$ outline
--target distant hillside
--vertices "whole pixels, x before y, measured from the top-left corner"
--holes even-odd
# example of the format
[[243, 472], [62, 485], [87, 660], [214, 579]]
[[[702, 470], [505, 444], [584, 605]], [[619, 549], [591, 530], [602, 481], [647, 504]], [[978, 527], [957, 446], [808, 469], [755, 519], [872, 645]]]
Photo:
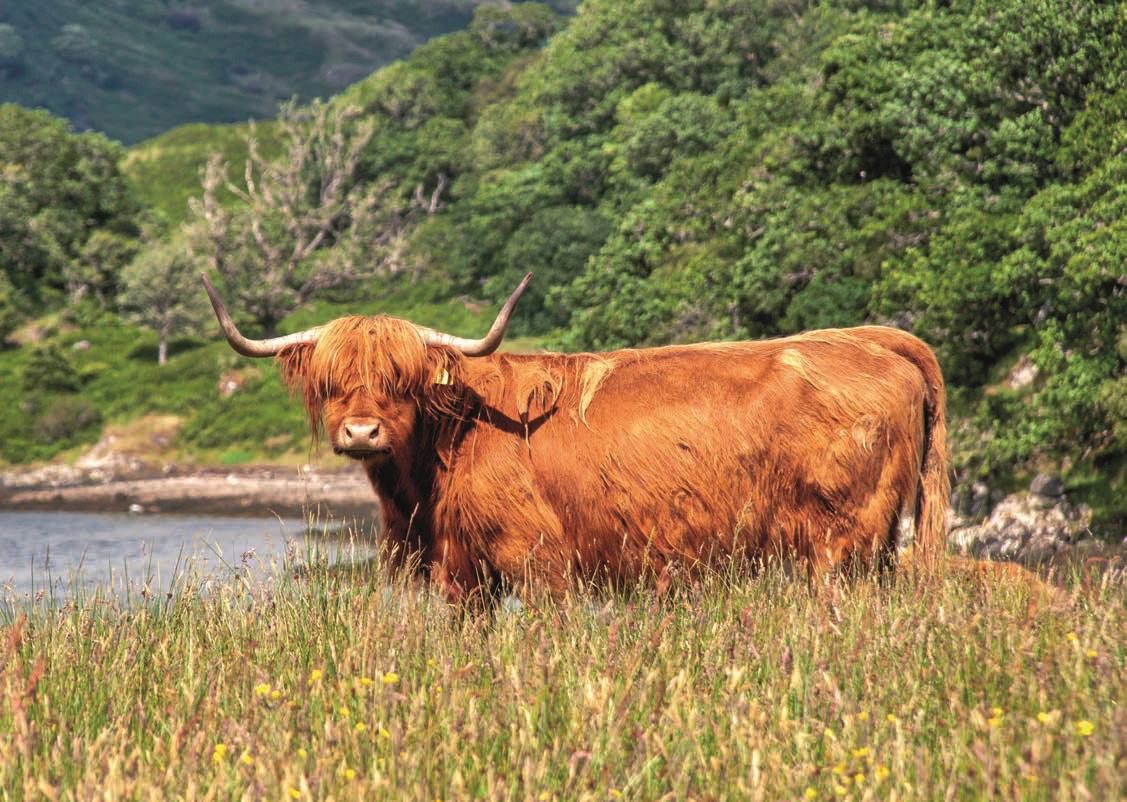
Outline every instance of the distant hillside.
[[37, 0], [33, 3], [0, 3], [0, 100], [49, 110], [72, 121], [76, 129], [96, 129], [128, 145], [188, 122], [234, 122], [274, 116], [279, 102], [295, 95], [305, 98], [329, 96], [389, 62], [404, 56], [432, 36], [465, 27], [480, 0], [180, 0], [106, 0], [96, 3], [76, 3], [65, 0]]
[[[142, 206], [159, 211], [170, 224], [178, 224], [187, 219], [189, 199], [201, 193], [200, 172], [212, 152], [219, 151], [230, 164], [241, 165], [246, 158], [249, 125], [245, 123], [219, 125], [198, 123], [181, 126], [130, 148], [121, 166]], [[272, 146], [270, 139], [273, 126], [269, 120], [255, 125], [257, 134], [269, 153]]]

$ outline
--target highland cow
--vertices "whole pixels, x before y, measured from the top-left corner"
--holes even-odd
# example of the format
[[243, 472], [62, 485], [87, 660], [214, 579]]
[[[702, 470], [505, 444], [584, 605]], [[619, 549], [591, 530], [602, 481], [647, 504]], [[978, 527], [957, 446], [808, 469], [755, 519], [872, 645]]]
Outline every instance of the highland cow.
[[571, 580], [626, 584], [682, 566], [715, 564], [720, 559], [778, 557], [805, 565], [812, 574], [893, 565], [904, 533], [914, 530], [917, 554], [936, 556], [944, 549], [948, 489], [944, 385], [934, 354], [921, 340], [896, 329], [875, 326], [817, 331], [767, 341], [710, 343], [580, 354], [496, 352], [529, 274], [510, 297], [485, 338], [470, 341], [390, 317], [344, 317], [307, 331], [262, 341], [240, 335], [211, 284], [203, 280], [230, 346], [245, 356], [277, 358], [286, 382], [302, 396], [315, 432], [322, 429], [336, 453], [362, 463], [378, 498], [384, 542], [401, 558], [416, 554], [418, 568], [455, 600], [507, 583], [538, 582], [557, 593]]

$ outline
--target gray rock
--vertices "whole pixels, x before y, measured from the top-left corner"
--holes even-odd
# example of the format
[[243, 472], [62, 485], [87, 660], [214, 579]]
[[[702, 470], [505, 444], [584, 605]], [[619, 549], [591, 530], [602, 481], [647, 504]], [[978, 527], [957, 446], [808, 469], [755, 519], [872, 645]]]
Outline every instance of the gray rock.
[[949, 542], [956, 551], [982, 559], [1007, 560], [1033, 565], [1050, 559], [1085, 535], [1091, 520], [1091, 509], [1083, 505], [1074, 505], [1060, 497], [1055, 502], [1045, 496], [1021, 493], [1006, 497], [993, 510], [985, 521], [978, 525], [965, 526], [949, 532]]
[[1045, 473], [1041, 473], [1036, 476], [1031, 483], [1030, 488], [1030, 492], [1035, 495], [1053, 499], [1059, 498], [1063, 496], [1065, 491], [1063, 480], [1059, 476]]
[[1030, 385], [1035, 381], [1038, 375], [1039, 371], [1037, 367], [1027, 355], [1022, 355], [1013, 367], [1004, 382], [1005, 385], [1011, 389], [1021, 389]]
[[[951, 494], [948, 515], [948, 530], [955, 530], [977, 525], [985, 519], [991, 508], [991, 490], [984, 482], [976, 481], [969, 485], [960, 485]], [[906, 542], [902, 538], [902, 545]]]

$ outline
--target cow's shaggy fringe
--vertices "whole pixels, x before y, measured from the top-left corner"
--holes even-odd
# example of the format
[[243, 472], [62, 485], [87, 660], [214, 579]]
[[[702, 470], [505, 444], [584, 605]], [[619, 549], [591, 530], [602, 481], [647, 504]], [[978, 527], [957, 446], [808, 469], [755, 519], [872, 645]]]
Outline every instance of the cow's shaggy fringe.
[[[454, 388], [463, 386], [464, 357], [452, 348], [427, 347], [415, 326], [397, 318], [350, 316], [337, 319], [326, 325], [315, 347], [304, 345], [283, 349], [278, 355], [284, 381], [302, 396], [314, 437], [319, 435], [322, 411], [326, 399], [341, 393], [359, 390], [373, 396], [415, 397], [429, 416], [457, 415], [462, 411], [461, 396]], [[442, 379], [445, 383], [437, 384], [435, 379]]]

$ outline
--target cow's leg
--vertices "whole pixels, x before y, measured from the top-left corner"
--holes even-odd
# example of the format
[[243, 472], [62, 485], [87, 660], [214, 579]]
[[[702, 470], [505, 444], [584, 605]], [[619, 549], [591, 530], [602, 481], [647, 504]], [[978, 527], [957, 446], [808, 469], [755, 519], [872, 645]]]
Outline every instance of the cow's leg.
[[490, 561], [507, 584], [521, 592], [532, 587], [545, 589], [554, 596], [560, 596], [566, 590], [574, 556], [567, 552], [562, 525], [553, 511], [534, 492], [526, 501], [507, 510], [499, 510], [494, 513], [495, 528], [489, 539]]
[[426, 567], [430, 580], [450, 603], [462, 607], [486, 604], [494, 589], [494, 572], [491, 567], [480, 561], [475, 561], [465, 545], [456, 539], [441, 535], [436, 538], [425, 558]]
[[910, 442], [892, 446], [882, 462], [873, 469], [879, 476], [866, 495], [857, 499], [858, 504], [851, 518], [837, 520], [825, 552], [828, 558], [821, 568], [852, 573], [863, 573], [873, 569], [884, 571], [895, 564], [897, 544], [900, 536], [902, 516], [913, 509], [919, 478], [919, 462]]

